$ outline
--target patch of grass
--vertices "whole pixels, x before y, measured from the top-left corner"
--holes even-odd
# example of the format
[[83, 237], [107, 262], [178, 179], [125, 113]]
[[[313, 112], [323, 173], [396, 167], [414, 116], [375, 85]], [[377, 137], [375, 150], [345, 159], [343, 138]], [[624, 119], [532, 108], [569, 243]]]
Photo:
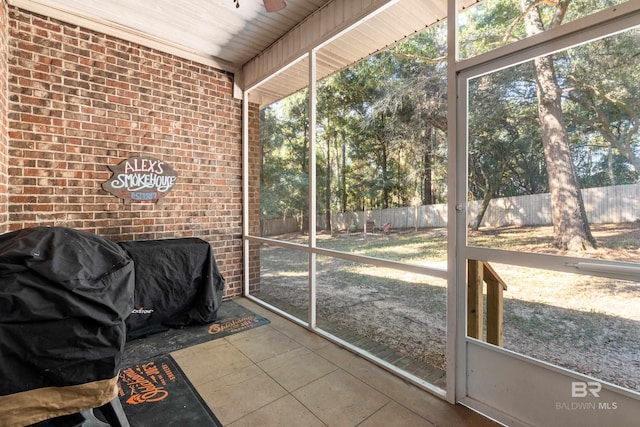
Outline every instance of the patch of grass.
[[374, 257], [409, 263], [427, 260], [446, 260], [447, 254], [447, 245], [446, 232], [440, 229], [436, 231], [426, 231], [406, 233], [378, 234], [360, 234], [341, 235], [337, 237], [319, 239], [318, 247], [341, 251], [364, 256]]
[[[503, 264], [491, 263], [508, 287], [504, 294], [504, 344], [508, 349], [640, 391], [640, 372], [632, 366], [640, 353], [640, 303], [640, 288], [637, 282], [612, 279]], [[381, 345], [396, 341], [403, 352], [420, 355], [421, 360], [444, 360], [443, 350], [446, 339], [446, 283], [442, 279], [330, 257], [318, 256], [318, 311], [320, 319], [335, 321], [357, 334], [363, 330], [374, 331]], [[318, 236], [319, 247], [360, 255], [422, 265], [435, 262], [441, 263], [447, 260], [446, 229], [425, 230], [364, 235], [360, 233]], [[278, 306], [278, 301], [298, 307], [306, 307], [308, 256], [300, 251], [264, 245], [261, 258], [265, 296]], [[516, 251], [564, 255], [552, 247], [553, 227], [503, 227], [470, 232], [469, 241], [471, 245]], [[638, 262], [640, 251], [640, 225], [633, 224], [594, 225], [591, 230], [600, 245], [596, 250], [577, 255], [592, 258]], [[305, 236], [289, 236], [287, 240], [304, 242]], [[420, 325], [412, 332], [409, 325]]]

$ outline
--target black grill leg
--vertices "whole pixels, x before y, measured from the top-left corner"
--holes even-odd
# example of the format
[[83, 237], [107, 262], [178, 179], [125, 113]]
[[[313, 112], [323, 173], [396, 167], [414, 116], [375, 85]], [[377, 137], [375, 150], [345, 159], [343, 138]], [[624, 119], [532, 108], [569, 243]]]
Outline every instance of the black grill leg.
[[118, 397], [116, 397], [106, 404], [98, 408], [97, 408], [102, 414], [111, 427], [131, 427], [127, 419], [123, 409], [120, 401]]

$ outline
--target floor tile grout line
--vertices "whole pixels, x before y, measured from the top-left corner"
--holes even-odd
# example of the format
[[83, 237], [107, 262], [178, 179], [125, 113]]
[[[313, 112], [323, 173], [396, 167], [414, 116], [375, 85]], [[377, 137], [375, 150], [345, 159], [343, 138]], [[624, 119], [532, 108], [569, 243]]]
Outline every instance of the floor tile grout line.
[[396, 402], [392, 400], [387, 401], [382, 407], [379, 408], [368, 416], [363, 420], [358, 423], [355, 427], [359, 426], [363, 423], [377, 414], [393, 402]]
[[[384, 397], [386, 402], [352, 427], [359, 426], [391, 404], [395, 404], [394, 411], [402, 409], [433, 426], [441, 425], [443, 420], [456, 415], [456, 411], [449, 412], [433, 403], [447, 403], [428, 392], [396, 376], [372, 362], [359, 356], [348, 348], [325, 338], [275, 313], [270, 312], [262, 316], [269, 320], [265, 328], [254, 328], [221, 338], [222, 343], [246, 358], [246, 366], [239, 368], [242, 370], [254, 367], [256, 374], [241, 382], [245, 384], [256, 379], [262, 375], [275, 383], [284, 393], [279, 397], [223, 425], [230, 425], [285, 398], [290, 398], [307, 411], [321, 424], [326, 426], [325, 422], [300, 400], [295, 395], [299, 390], [338, 372], [360, 383]], [[304, 357], [310, 354], [323, 360], [334, 368], [301, 385], [296, 385], [295, 389], [289, 390], [259, 364], [274, 358], [285, 355], [290, 351], [304, 350]], [[265, 336], [264, 341], [252, 348], [246, 347], [244, 352], [240, 343], [253, 345], [251, 337], [243, 339], [242, 335], [255, 334], [259, 335], [266, 330], [269, 335]], [[250, 350], [256, 350], [254, 356], [265, 354], [269, 357], [256, 362], [249, 356]], [[424, 399], [430, 409], [426, 412], [418, 410], [419, 399]], [[273, 342], [282, 343], [282, 347], [275, 347]], [[216, 350], [212, 349], [206, 349], [207, 354]], [[279, 364], [272, 364], [276, 369], [280, 368]], [[270, 354], [269, 350], [276, 351], [278, 354]], [[290, 341], [280, 340], [280, 335]], [[210, 384], [209, 380], [199, 386]], [[317, 371], [323, 372], [324, 368]]]
[[[309, 408], [302, 402], [296, 398], [296, 396], [292, 393], [328, 375], [329, 373], [325, 374], [304, 385], [299, 387], [294, 390], [287, 390], [282, 384], [258, 364], [264, 361], [259, 362], [255, 362], [251, 359], [239, 349], [231, 344], [236, 349], [252, 361], [253, 365], [256, 367], [277, 384], [284, 390], [286, 391], [286, 394], [244, 415], [240, 418], [229, 423], [232, 424], [278, 401], [288, 396], [292, 398], [308, 411], [315, 418], [323, 425], [327, 425]], [[333, 364], [337, 368], [329, 372], [331, 373], [340, 368]], [[278, 355], [284, 354], [283, 352]], [[314, 352], [309, 349], [312, 353]], [[277, 355], [272, 357], [277, 357]], [[297, 341], [298, 344], [301, 344]]]
[[[273, 322], [269, 318], [270, 322], [269, 326], [308, 349], [318, 356], [342, 370], [349, 375], [365, 384], [369, 387], [385, 396], [390, 401], [386, 403], [393, 401], [404, 409], [412, 413], [430, 423], [436, 425], [433, 421], [417, 413], [412, 409], [408, 407], [394, 398], [391, 393], [388, 393], [371, 384], [365, 378], [361, 378], [350, 371], [349, 369], [322, 355], [317, 353], [317, 351], [308, 347], [296, 339], [273, 326]], [[333, 344], [338, 348], [348, 353], [350, 357], [358, 358], [358, 356], [347, 348], [331, 342], [331, 341], [325, 339], [329, 345]], [[307, 333], [316, 335], [313, 332], [308, 330], [301, 325], [297, 325], [289, 320], [270, 312], [269, 315], [274, 315], [302, 329]], [[365, 359], [359, 358], [358, 361], [363, 361], [369, 364], [372, 368], [381, 370], [383, 374], [389, 374], [387, 371], [370, 362]], [[429, 398], [439, 399], [435, 396], [429, 395], [429, 393], [416, 387], [416, 391], [423, 393]], [[413, 385], [405, 381], [403, 383], [413, 388]], [[325, 348], [326, 346], [321, 347]]]
[[[353, 379], [368, 387], [388, 399], [383, 406], [372, 413], [367, 418], [374, 414], [387, 405], [392, 402], [398, 403], [392, 398], [366, 382], [351, 373], [336, 363], [319, 354], [314, 350], [308, 347], [293, 337], [276, 328], [275, 328], [271, 322], [268, 326], [275, 331], [285, 336], [298, 344], [299, 346], [308, 350], [312, 353], [328, 362], [337, 368], [293, 390], [289, 391], [278, 381], [258, 364], [270, 358], [257, 362], [253, 361], [250, 357], [232, 343], [229, 343], [240, 352], [252, 361], [254, 365], [281, 387], [293, 398], [323, 424], [326, 425], [317, 415], [294, 395], [295, 391], [299, 390], [332, 374], [339, 370]], [[251, 412], [252, 413], [269, 405], [284, 397], [281, 397]], [[286, 353], [278, 353], [275, 357]], [[245, 414], [241, 419], [250, 414]], [[314, 332], [304, 331], [311, 334]], [[235, 419], [233, 422], [239, 421]]]
[[293, 398], [297, 402], [309, 412], [315, 418], [323, 425], [326, 426], [327, 424], [322, 421], [314, 412], [303, 403], [294, 396], [292, 392], [287, 392], [287, 394], [276, 399], [244, 415], [240, 419], [234, 420], [231, 424], [237, 422], [248, 416], [265, 408], [284, 398], [289, 397]]

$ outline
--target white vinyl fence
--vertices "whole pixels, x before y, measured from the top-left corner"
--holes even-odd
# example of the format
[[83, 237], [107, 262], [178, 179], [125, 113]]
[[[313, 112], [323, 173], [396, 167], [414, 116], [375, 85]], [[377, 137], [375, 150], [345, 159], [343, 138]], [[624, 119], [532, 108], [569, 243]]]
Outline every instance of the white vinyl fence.
[[[640, 184], [623, 185], [584, 189], [582, 192], [588, 223], [617, 223], [632, 222], [640, 219]], [[552, 225], [550, 199], [550, 194], [540, 194], [536, 195], [492, 199], [482, 222], [481, 226], [535, 225]], [[469, 203], [468, 216], [469, 225], [474, 223], [481, 204], [480, 200]]]
[[[447, 227], [447, 204], [431, 205], [332, 214], [332, 229], [337, 230], [347, 230], [353, 223], [361, 232], [367, 220], [373, 220], [376, 226], [381, 226], [386, 223], [391, 223], [393, 229], [402, 229], [436, 227]], [[615, 186], [584, 189], [582, 194], [589, 223], [620, 223], [640, 220], [640, 183]], [[542, 194], [492, 199], [482, 221], [482, 226], [537, 225], [552, 225], [551, 215], [550, 194]], [[268, 220], [263, 222], [263, 235], [277, 235], [300, 230], [299, 222], [294, 218]], [[481, 205], [481, 201], [470, 201], [468, 205], [467, 220], [469, 225], [474, 224]], [[326, 219], [323, 214], [317, 217], [317, 229], [326, 229]]]

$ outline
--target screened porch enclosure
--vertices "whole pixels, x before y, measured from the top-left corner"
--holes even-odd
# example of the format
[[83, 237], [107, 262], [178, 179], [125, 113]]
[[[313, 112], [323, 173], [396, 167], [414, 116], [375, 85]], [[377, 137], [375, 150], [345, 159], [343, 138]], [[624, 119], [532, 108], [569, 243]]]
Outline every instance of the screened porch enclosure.
[[[571, 394], [572, 383], [596, 381], [603, 394], [594, 397], [595, 412], [578, 414], [585, 424], [628, 419], [637, 408], [640, 389], [640, 332], [637, 249], [640, 245], [640, 228], [634, 214], [638, 201], [640, 142], [635, 111], [640, 90], [636, 81], [640, 48], [638, 7], [630, 5], [573, 3], [560, 26], [551, 27], [551, 10], [543, 9], [539, 17], [542, 27], [533, 30], [525, 14], [512, 2], [486, 1], [454, 18], [438, 23], [327, 74], [329, 57], [343, 58], [346, 40], [357, 45], [358, 25], [306, 51], [276, 74], [251, 88], [246, 102], [260, 99], [260, 167], [247, 170], [247, 182], [260, 182], [260, 193], [246, 202], [260, 208], [260, 233], [246, 236], [256, 278], [248, 285], [250, 297], [439, 396], [462, 403], [508, 424], [556, 425], [577, 416], [561, 410], [579, 397]], [[541, 89], [543, 73], [552, 71], [555, 86], [565, 165], [550, 148], [557, 132], [548, 128], [549, 116]], [[494, 12], [521, 38], [479, 45], [473, 34], [489, 34]], [[296, 77], [295, 90], [278, 97], [270, 90]], [[579, 242], [559, 232], [577, 233], [578, 222], [586, 229]], [[535, 383], [530, 389], [517, 388], [524, 376]], [[473, 279], [469, 266], [478, 263], [483, 273]], [[570, 226], [562, 221], [577, 212], [578, 221]], [[617, 412], [600, 411], [614, 401]], [[518, 399], [504, 391], [516, 388]], [[386, 16], [384, 9], [371, 20]]]
[[[316, 324], [318, 329], [362, 350], [386, 363], [394, 366], [417, 378], [443, 389], [446, 385], [446, 280], [380, 266], [373, 261], [362, 262], [331, 255], [318, 255], [316, 261]], [[287, 313], [303, 323], [307, 323], [309, 315], [308, 272], [309, 263], [304, 250], [295, 251], [275, 244], [262, 244], [260, 252], [260, 289], [251, 293], [257, 298]]]

